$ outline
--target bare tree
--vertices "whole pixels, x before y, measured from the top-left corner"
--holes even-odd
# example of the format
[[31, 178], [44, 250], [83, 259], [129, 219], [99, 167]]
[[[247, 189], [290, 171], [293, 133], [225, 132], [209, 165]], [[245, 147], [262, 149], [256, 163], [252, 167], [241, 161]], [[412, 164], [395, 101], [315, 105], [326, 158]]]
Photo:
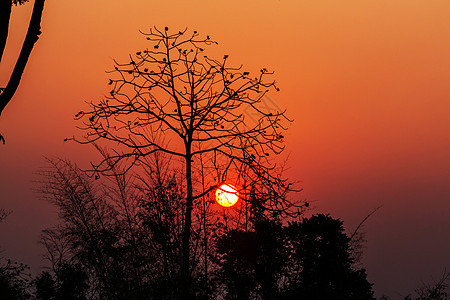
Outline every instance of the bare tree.
[[[40, 171], [43, 178], [41, 196], [58, 207], [59, 216], [63, 221], [62, 225], [44, 231], [41, 237], [41, 243], [48, 249], [44, 257], [51, 261], [53, 272], [58, 273], [59, 269], [66, 264], [81, 263], [92, 269], [95, 274], [95, 286], [101, 286], [103, 291], [110, 292], [114, 291], [115, 278], [121, 274], [117, 269], [118, 259], [111, 259], [121, 257], [114, 254], [118, 238], [111, 236], [118, 231], [117, 213], [112, 204], [107, 202], [99, 193], [98, 187], [95, 181], [79, 170], [75, 165], [63, 160], [48, 160], [51, 167]], [[110, 299], [111, 294], [107, 294]]]
[[[126, 169], [147, 164], [146, 158], [152, 154], [160, 152], [171, 156], [183, 166], [186, 195], [182, 241], [182, 258], [181, 271], [187, 291], [191, 275], [190, 262], [193, 206], [199, 205], [201, 198], [225, 181], [231, 181], [239, 187], [241, 198], [245, 199], [248, 194], [265, 194], [265, 208], [276, 213], [300, 214], [300, 206], [286, 200], [286, 193], [291, 187], [287, 180], [282, 178], [277, 171], [277, 165], [271, 157], [283, 152], [283, 133], [290, 121], [285, 115], [285, 111], [271, 111], [261, 105], [263, 97], [270, 89], [279, 90], [274, 81], [267, 78], [274, 73], [263, 68], [253, 77], [241, 67], [232, 67], [228, 61], [228, 54], [217, 60], [204, 55], [206, 47], [217, 43], [208, 36], [202, 38], [195, 30], [191, 33], [186, 30], [170, 33], [167, 27], [162, 30], [155, 28], [143, 34], [153, 46], [129, 56], [129, 62], [121, 64], [117, 62], [109, 80], [110, 94], [98, 102], [89, 102], [90, 111], [80, 111], [75, 118], [83, 118], [85, 135], [81, 138], [72, 138], [79, 143], [109, 142], [114, 152], [92, 166], [95, 173], [106, 173], [120, 163]], [[201, 156], [203, 159], [202, 170], [212, 170], [203, 175], [203, 186], [195, 172]], [[162, 134], [165, 142], [157, 137]]]
[[[45, 0], [35, 0], [34, 6], [27, 33], [20, 53], [9, 80], [5, 88], [0, 89], [0, 116], [6, 106], [11, 100], [15, 93], [19, 85], [23, 73], [31, 52], [41, 33], [41, 21]], [[1, 61], [6, 44], [12, 4], [22, 4], [29, 0], [2, 0], [0, 3], [0, 63]], [[0, 134], [0, 141], [5, 143], [4, 137]]]
[[43, 230], [41, 234], [40, 243], [45, 247], [46, 251], [43, 258], [50, 262], [52, 271], [56, 274], [61, 266], [62, 266], [67, 262], [71, 260], [71, 245], [67, 235], [65, 233], [65, 229], [60, 226], [51, 229], [47, 229]]

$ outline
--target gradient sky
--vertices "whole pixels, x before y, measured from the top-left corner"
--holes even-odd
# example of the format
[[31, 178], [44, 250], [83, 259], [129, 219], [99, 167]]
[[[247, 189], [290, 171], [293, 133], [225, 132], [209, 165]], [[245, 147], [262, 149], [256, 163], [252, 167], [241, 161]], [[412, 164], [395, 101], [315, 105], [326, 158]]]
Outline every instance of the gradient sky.
[[[17, 93], [0, 118], [0, 132], [7, 138], [7, 144], [0, 147], [0, 207], [15, 211], [0, 228], [0, 246], [6, 250], [3, 254], [31, 265], [37, 271], [40, 264], [39, 232], [56, 221], [53, 207], [38, 200], [35, 192], [38, 168], [45, 165], [43, 156], [57, 156], [74, 160], [83, 165], [89, 162], [91, 148], [62, 142], [64, 138], [78, 133], [73, 117], [76, 112], [86, 107], [85, 101], [98, 99], [108, 91], [106, 70], [112, 69], [113, 59], [127, 61], [128, 54], [142, 49], [147, 44], [137, 31], [156, 26], [179, 30], [186, 27], [212, 37], [220, 43], [211, 51], [219, 57], [229, 53], [231, 61], [253, 70], [265, 67], [273, 70], [281, 92], [269, 96], [274, 105], [285, 108], [295, 120], [286, 136], [286, 153], [290, 154], [288, 176], [304, 188], [300, 198], [313, 202], [317, 212], [328, 212], [343, 219], [347, 228], [352, 229], [374, 208], [384, 205], [366, 224], [368, 242], [363, 261], [378, 296], [385, 294], [394, 298], [407, 295], [423, 282], [439, 277], [445, 267], [450, 268], [450, 101], [450, 0], [301, 0], [191, 1], [47, 0], [43, 14], [42, 35], [34, 49]], [[14, 7], [10, 35], [0, 73], [0, 83], [4, 87], [21, 45], [32, 8], [32, 2], [22, 7]]]

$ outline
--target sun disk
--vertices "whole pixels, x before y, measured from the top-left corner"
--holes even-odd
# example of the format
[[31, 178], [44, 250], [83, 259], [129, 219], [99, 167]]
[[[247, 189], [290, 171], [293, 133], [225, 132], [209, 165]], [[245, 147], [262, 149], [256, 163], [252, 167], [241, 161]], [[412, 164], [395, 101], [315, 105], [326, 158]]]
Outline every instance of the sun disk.
[[223, 184], [218, 188], [217, 188], [215, 196], [216, 196], [216, 200], [218, 204], [224, 207], [230, 207], [234, 205], [238, 200], [239, 198], [239, 194], [237, 190], [233, 185], [229, 184]]

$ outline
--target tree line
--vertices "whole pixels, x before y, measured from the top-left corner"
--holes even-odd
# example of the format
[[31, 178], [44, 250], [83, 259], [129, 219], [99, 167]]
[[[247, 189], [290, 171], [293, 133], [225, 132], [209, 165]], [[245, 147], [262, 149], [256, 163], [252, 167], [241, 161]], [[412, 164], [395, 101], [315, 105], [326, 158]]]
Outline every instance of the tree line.
[[[16, 299], [26, 299], [27, 291], [32, 291], [35, 299], [184, 299], [181, 266], [182, 249], [183, 199], [175, 174], [159, 173], [156, 168], [149, 170], [145, 182], [136, 176], [116, 173], [116, 177], [97, 179], [89, 176], [70, 162], [61, 160], [50, 160], [50, 167], [42, 172], [44, 187], [41, 195], [57, 207], [61, 223], [42, 232], [41, 242], [46, 250], [45, 258], [50, 262], [50, 268], [28, 282], [34, 286], [31, 290], [23, 284], [21, 288], [26, 290]], [[319, 214], [285, 223], [261, 204], [267, 199], [254, 197], [239, 209], [247, 209], [248, 219], [246, 224], [238, 222], [237, 207], [233, 213], [222, 210], [205, 212], [201, 210], [194, 211], [191, 263], [192, 269], [192, 293], [194, 299], [373, 299], [372, 285], [367, 281], [365, 270], [356, 266], [350, 239], [344, 230], [342, 221], [325, 214]], [[21, 286], [10, 285], [10, 290]], [[212, 206], [213, 199], [207, 199]]]
[[[25, 264], [2, 259], [0, 264], [0, 299], [185, 299], [181, 271], [183, 198], [175, 174], [161, 174], [154, 170], [144, 183], [133, 175], [118, 174], [114, 179], [108, 178], [94, 179], [68, 161], [55, 159], [49, 161], [49, 168], [42, 172], [44, 187], [41, 195], [58, 208], [60, 223], [42, 231], [40, 242], [44, 247], [48, 268], [33, 278]], [[192, 277], [192, 297], [196, 299], [374, 299], [372, 285], [367, 279], [366, 270], [360, 266], [358, 259], [360, 248], [344, 230], [343, 221], [326, 214], [317, 214], [285, 222], [262, 206], [263, 199], [253, 197], [246, 207], [249, 216], [248, 223], [238, 225], [236, 217], [224, 211], [208, 212], [196, 211], [193, 231], [191, 264], [193, 268]], [[407, 295], [404, 300], [447, 299], [449, 273], [445, 272], [439, 280], [416, 289], [415, 296]], [[5, 219], [9, 213], [1, 209], [0, 219]], [[206, 222], [204, 235], [198, 234]]]

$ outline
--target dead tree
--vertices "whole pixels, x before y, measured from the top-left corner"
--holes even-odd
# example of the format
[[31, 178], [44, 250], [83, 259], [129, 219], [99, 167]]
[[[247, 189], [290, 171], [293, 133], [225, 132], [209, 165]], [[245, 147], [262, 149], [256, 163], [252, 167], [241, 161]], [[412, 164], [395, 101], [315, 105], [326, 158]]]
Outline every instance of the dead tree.
[[[177, 159], [183, 167], [186, 196], [182, 245], [182, 275], [187, 293], [191, 276], [190, 257], [190, 246], [193, 206], [199, 205], [201, 197], [213, 190], [222, 182], [231, 180], [239, 189], [243, 201], [250, 192], [254, 195], [260, 193], [265, 195], [265, 207], [277, 213], [299, 213], [299, 206], [286, 200], [285, 194], [292, 186], [276, 172], [277, 166], [272, 157], [283, 152], [283, 133], [290, 121], [285, 115], [285, 111], [267, 109], [262, 103], [266, 94], [270, 89], [279, 90], [273, 80], [268, 80], [273, 73], [263, 67], [255, 76], [241, 67], [232, 67], [226, 54], [220, 59], [214, 59], [204, 55], [206, 47], [217, 43], [208, 36], [202, 38], [195, 30], [191, 33], [186, 30], [170, 33], [167, 27], [162, 30], [155, 28], [142, 35], [151, 43], [151, 47], [131, 55], [126, 63], [116, 62], [109, 79], [110, 93], [98, 102], [89, 102], [89, 111], [81, 111], [74, 117], [84, 120], [82, 128], [85, 132], [85, 136], [71, 139], [83, 144], [103, 142], [112, 147], [113, 153], [106, 158], [92, 165], [95, 173], [107, 173], [116, 163], [128, 168], [145, 164], [147, 157], [156, 152], [164, 153]], [[210, 168], [211, 172], [205, 175], [206, 188], [202, 190], [202, 184], [197, 184], [195, 169], [198, 165], [200, 156], [206, 165], [202, 165], [203, 170]]]

